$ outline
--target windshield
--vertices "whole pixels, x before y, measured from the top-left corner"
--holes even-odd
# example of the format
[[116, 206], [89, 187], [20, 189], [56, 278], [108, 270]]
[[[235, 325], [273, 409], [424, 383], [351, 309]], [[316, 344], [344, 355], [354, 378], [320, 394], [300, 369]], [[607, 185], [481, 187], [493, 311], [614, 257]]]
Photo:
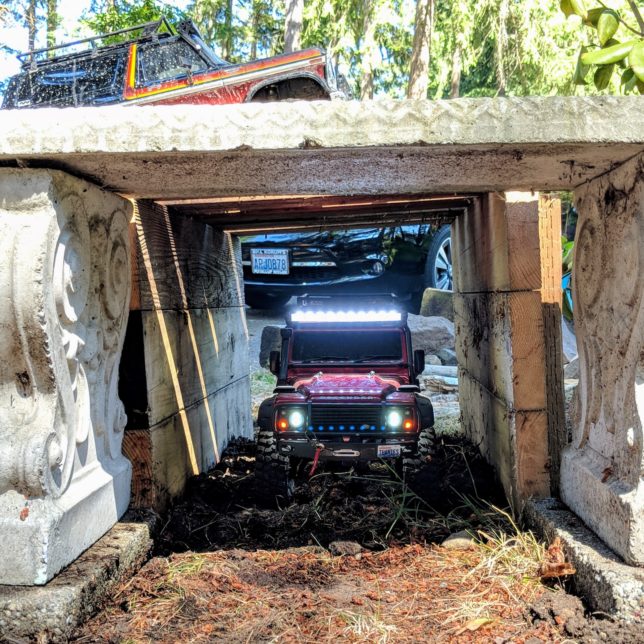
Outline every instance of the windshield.
[[402, 358], [403, 334], [397, 329], [377, 330], [308, 331], [297, 331], [293, 334], [291, 358], [293, 362], [309, 363], [326, 362], [345, 362], [364, 363], [385, 361], [390, 362], [400, 362]]

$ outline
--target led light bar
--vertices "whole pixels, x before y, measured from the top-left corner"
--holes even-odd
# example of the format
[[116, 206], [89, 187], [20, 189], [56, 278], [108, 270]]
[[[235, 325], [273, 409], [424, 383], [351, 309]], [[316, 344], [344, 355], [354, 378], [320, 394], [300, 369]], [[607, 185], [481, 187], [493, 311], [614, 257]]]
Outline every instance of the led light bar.
[[296, 310], [291, 313], [291, 318], [292, 322], [305, 323], [317, 323], [346, 322], [350, 323], [361, 322], [397, 322], [401, 321], [401, 312], [393, 309], [383, 309], [379, 310], [346, 311], [338, 310]]

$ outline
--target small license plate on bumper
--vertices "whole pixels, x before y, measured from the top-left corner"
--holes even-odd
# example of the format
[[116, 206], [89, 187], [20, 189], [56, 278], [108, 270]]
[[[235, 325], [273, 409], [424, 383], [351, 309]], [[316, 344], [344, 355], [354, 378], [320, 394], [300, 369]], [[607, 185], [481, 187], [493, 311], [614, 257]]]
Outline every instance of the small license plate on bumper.
[[289, 275], [289, 253], [288, 249], [251, 249], [251, 270], [253, 274], [268, 274]]
[[401, 454], [401, 445], [379, 445], [377, 448], [377, 456], [380, 458], [398, 458]]

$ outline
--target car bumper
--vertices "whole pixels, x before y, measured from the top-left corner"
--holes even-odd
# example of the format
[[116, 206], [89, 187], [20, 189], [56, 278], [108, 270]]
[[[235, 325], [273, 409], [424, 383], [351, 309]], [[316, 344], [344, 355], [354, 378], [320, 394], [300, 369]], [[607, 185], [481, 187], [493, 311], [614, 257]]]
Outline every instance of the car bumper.
[[279, 437], [277, 443], [279, 452], [286, 456], [309, 459], [313, 459], [319, 448], [319, 459], [326, 461], [355, 462], [357, 461], [366, 462], [396, 458], [396, 456], [384, 456], [378, 453], [378, 448], [400, 446], [400, 456], [406, 456], [415, 452], [418, 440], [418, 434], [411, 435], [395, 435], [383, 437], [376, 440], [359, 440], [347, 442], [341, 441], [313, 440], [301, 436], [297, 437]]

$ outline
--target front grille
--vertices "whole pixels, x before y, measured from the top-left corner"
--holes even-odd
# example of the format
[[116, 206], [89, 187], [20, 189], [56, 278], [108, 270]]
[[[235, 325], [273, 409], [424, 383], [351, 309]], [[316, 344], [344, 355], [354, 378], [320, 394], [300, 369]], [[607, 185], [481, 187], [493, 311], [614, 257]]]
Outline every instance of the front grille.
[[315, 432], [346, 432], [351, 433], [384, 431], [382, 408], [380, 405], [356, 405], [332, 404], [324, 405], [312, 404], [311, 409], [311, 417], [308, 429]]

